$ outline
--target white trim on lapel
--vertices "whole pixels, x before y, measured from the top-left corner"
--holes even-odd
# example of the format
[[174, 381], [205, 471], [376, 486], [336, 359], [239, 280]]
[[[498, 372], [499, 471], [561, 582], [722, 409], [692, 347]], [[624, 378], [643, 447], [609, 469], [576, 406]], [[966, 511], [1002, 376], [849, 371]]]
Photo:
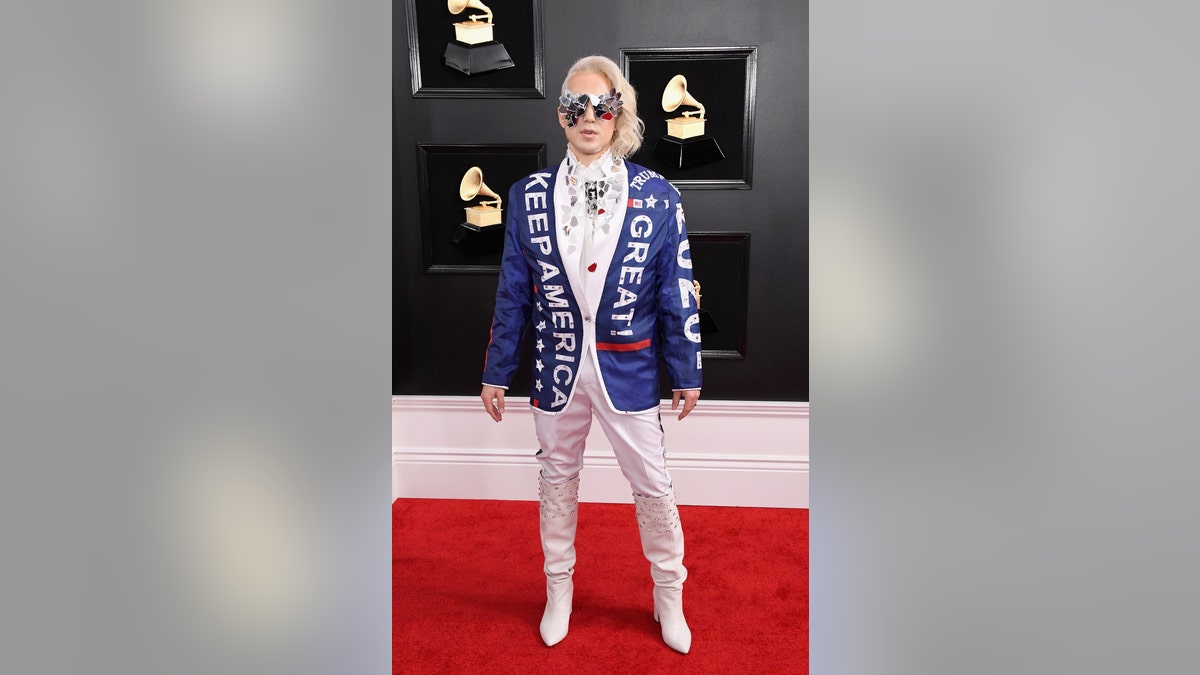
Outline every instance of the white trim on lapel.
[[563, 158], [555, 177], [554, 190], [554, 206], [553, 221], [558, 249], [571, 290], [576, 305], [582, 309], [586, 307], [582, 301], [584, 296], [579, 295], [577, 289], [583, 289], [579, 271], [581, 247], [576, 246], [574, 251], [570, 251], [570, 243], [563, 229], [563, 224], [561, 215], [564, 211], [564, 207], [569, 206], [570, 202], [566, 183], [567, 159]]

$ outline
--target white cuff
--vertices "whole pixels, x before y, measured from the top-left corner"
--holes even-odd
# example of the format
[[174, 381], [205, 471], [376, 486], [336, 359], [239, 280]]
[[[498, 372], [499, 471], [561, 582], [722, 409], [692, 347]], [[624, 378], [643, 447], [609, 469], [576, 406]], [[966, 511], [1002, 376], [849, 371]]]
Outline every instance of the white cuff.
[[499, 388], [507, 391], [508, 387], [504, 386], [491, 384], [489, 384], [485, 382], [481, 385], [486, 386]]

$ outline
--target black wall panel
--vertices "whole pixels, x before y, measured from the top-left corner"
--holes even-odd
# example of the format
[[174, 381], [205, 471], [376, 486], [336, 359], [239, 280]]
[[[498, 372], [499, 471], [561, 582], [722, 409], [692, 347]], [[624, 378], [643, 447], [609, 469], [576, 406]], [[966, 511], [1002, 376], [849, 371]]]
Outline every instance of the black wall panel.
[[[425, 273], [423, 264], [417, 170], [417, 143], [545, 143], [548, 162], [555, 166], [564, 154], [565, 138], [555, 119], [554, 103], [566, 70], [578, 57], [598, 52], [620, 63], [620, 48], [758, 46], [753, 185], [749, 190], [682, 190], [689, 232], [745, 232], [751, 234], [745, 358], [705, 360], [704, 399], [808, 401], [808, 3], [791, 0], [762, 0], [732, 3], [715, 0], [609, 0], [601, 4], [546, 1], [544, 7], [546, 99], [413, 98], [404, 5], [397, 1], [394, 17], [393, 98], [394, 111], [393, 394], [478, 395], [497, 279], [496, 275]], [[509, 391], [516, 401], [528, 395], [528, 353]], [[661, 92], [639, 92], [642, 115], [657, 114]], [[714, 276], [697, 269], [699, 279]], [[499, 14], [502, 3], [488, 4]]]

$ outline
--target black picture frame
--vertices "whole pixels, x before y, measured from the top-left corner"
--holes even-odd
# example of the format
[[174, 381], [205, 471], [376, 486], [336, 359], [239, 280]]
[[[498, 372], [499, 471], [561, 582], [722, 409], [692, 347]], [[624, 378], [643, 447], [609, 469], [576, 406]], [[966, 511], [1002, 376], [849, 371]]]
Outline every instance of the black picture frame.
[[[639, 116], [646, 124], [643, 146], [629, 159], [661, 174], [679, 189], [751, 189], [752, 180], [757, 52], [757, 46], [673, 48], [621, 48], [621, 70], [639, 94]], [[687, 77], [688, 89], [706, 108], [706, 134], [718, 142], [725, 158], [682, 169], [655, 159], [653, 153], [656, 143], [667, 134], [666, 119], [678, 114], [663, 112], [661, 103], [664, 88], [676, 73]]]
[[738, 360], [746, 357], [750, 256], [750, 232], [691, 232], [688, 237], [693, 276], [701, 285], [701, 309], [707, 312], [718, 329], [716, 333], [702, 335], [702, 354], [704, 358]]
[[495, 40], [503, 44], [513, 62], [513, 67], [466, 75], [444, 64], [443, 57], [448, 43], [454, 42], [454, 24], [476, 10], [469, 9], [458, 15], [451, 14], [445, 2], [433, 1], [404, 0], [408, 30], [412, 93], [415, 98], [545, 98], [545, 79], [543, 49], [543, 21], [542, 0], [484, 0], [495, 16]]
[[[503, 243], [503, 233], [509, 206], [507, 202], [509, 187], [520, 179], [545, 167], [546, 149], [544, 144], [448, 144], [416, 143], [418, 190], [424, 266], [427, 273], [497, 274], [499, 270]], [[465, 220], [464, 207], [479, 201], [465, 202], [460, 198], [459, 187], [463, 176], [474, 165], [483, 171], [483, 182], [504, 201], [501, 206], [504, 218], [499, 225], [491, 225], [482, 233], [466, 232], [460, 227]]]

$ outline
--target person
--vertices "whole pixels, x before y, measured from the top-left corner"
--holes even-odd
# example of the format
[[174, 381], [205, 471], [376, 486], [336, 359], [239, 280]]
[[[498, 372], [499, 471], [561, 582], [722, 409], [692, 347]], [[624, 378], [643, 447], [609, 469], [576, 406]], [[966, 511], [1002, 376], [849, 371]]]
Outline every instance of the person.
[[666, 456], [659, 406], [659, 357], [663, 359], [673, 389], [672, 406], [681, 421], [698, 405], [702, 368], [699, 321], [684, 214], [679, 192], [661, 175], [625, 159], [639, 148], [645, 124], [637, 117], [637, 94], [612, 60], [593, 54], [574, 63], [564, 79], [557, 111], [568, 144], [563, 162], [526, 177], [511, 186], [503, 254], [490, 337], [486, 353], [481, 396], [485, 410], [497, 423], [503, 419], [506, 391], [519, 363], [519, 344], [526, 330], [533, 329], [531, 400], [539, 452], [540, 529], [548, 596], [539, 631], [545, 644], [552, 647], [567, 635], [572, 608], [579, 479], [586, 440], [594, 415], [611, 444], [623, 475], [631, 485], [643, 553], [651, 565], [653, 612], [667, 646], [687, 654], [692, 636], [683, 613], [684, 539]]

